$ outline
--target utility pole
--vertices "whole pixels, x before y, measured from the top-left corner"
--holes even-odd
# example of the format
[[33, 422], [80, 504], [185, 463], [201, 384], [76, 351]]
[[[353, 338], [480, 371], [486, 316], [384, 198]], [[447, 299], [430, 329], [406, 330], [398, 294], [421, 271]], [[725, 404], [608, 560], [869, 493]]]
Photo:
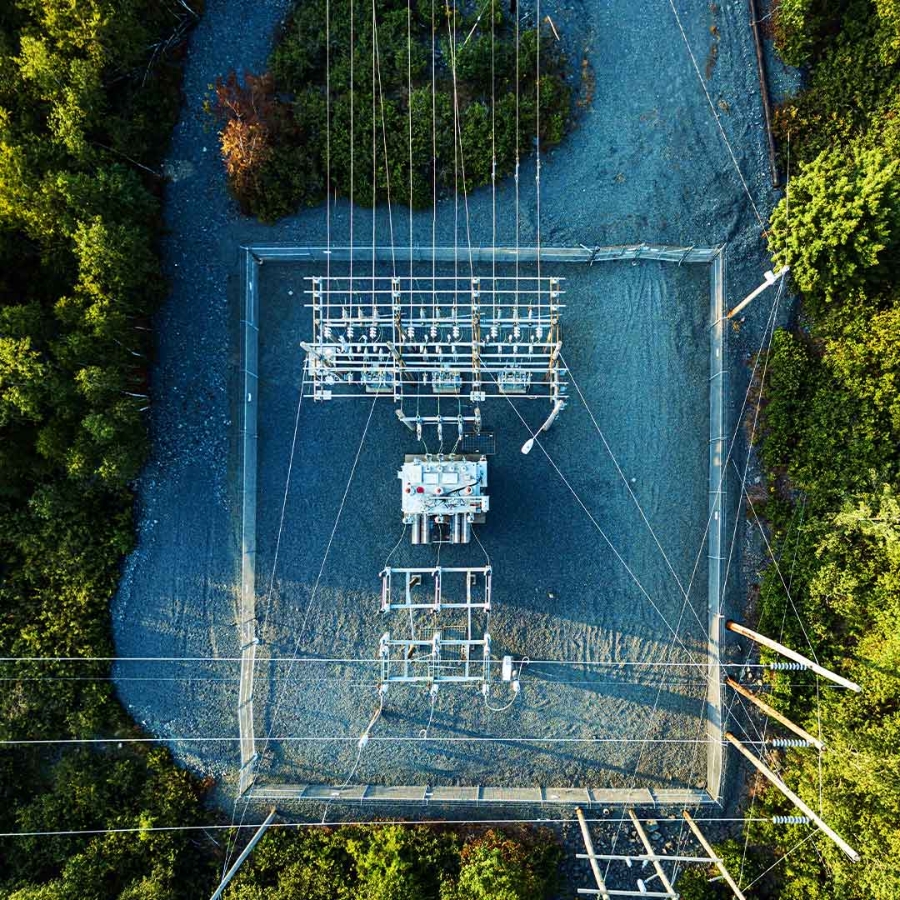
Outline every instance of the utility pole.
[[789, 266], [784, 266], [774, 273], [770, 270], [764, 273], [764, 282], [749, 294], [738, 304], [730, 311], [726, 314], [725, 318], [730, 319], [742, 310], [754, 299], [768, 288], [773, 285], [787, 274], [789, 270]]
[[727, 870], [722, 860], [716, 856], [712, 847], [704, 836], [688, 811], [684, 810], [682, 814], [689, 827], [705, 851], [707, 852], [718, 869], [722, 877], [734, 893], [736, 900], [746, 900], [746, 899], [736, 883]]
[[628, 814], [648, 855], [652, 858], [652, 863], [658, 877], [665, 891], [667, 896], [677, 896], [672, 885], [668, 879], [656, 854], [643, 827], [632, 809], [628, 809]]
[[855, 683], [823, 667], [804, 656], [765, 636], [729, 619], [724, 626], [729, 630], [783, 655], [789, 659], [802, 665], [819, 675], [855, 692], [861, 692], [861, 687]]
[[609, 896], [604, 880], [601, 874], [600, 869], [594, 849], [593, 844], [584, 815], [580, 807], [576, 807], [575, 811], [581, 830], [585, 846], [600, 896], [608, 900]]
[[831, 828], [761, 760], [752, 753], [730, 732], [726, 732], [725, 737], [731, 744], [735, 746], [746, 759], [777, 788], [805, 815], [849, 857], [855, 863], [860, 860], [860, 855], [851, 847]]
[[265, 820], [244, 849], [230, 869], [229, 869], [211, 898], [211, 900], [219, 900], [225, 889], [269, 826], [277, 813], [274, 806]]
[[819, 740], [776, 710], [752, 692], [729, 676], [726, 676], [725, 682], [739, 694], [749, 700], [765, 714], [779, 722], [820, 751], [824, 749], [824, 744]]

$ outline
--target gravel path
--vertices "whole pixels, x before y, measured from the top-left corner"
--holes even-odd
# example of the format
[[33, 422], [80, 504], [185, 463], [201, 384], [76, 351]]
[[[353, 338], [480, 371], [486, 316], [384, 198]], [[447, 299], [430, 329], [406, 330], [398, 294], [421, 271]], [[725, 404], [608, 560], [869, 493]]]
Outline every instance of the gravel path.
[[[157, 364], [153, 373], [152, 456], [138, 483], [137, 550], [127, 559], [112, 616], [120, 656], [237, 656], [235, 592], [238, 566], [235, 495], [238, 307], [237, 254], [240, 243], [261, 240], [324, 243], [323, 210], [310, 210], [270, 228], [242, 219], [226, 194], [214, 126], [201, 109], [212, 81], [231, 69], [261, 71], [288, 0], [211, 0], [192, 38], [185, 71], [186, 105], [169, 153], [164, 260], [172, 294], [157, 318]], [[728, 245], [728, 301], [734, 302], [757, 284], [768, 265], [758, 227], [688, 56], [670, 6], [665, 0], [550, 3], [545, 0], [576, 71], [588, 59], [594, 98], [563, 145], [545, 157], [542, 173], [542, 238], [549, 245], [608, 244], [641, 240], [671, 244]], [[573, 368], [604, 420], [655, 522], [664, 522], [680, 576], [696, 548], [698, 490], [703, 494], [705, 440], [703, 304], [691, 279], [644, 264], [615, 276], [611, 269], [580, 285], [581, 296], [608, 315], [609, 330], [579, 334], [574, 310], [568, 311], [566, 337], [573, 347]], [[628, 624], [648, 648], [664, 638], [629, 594], [614, 564], [580, 549], [597, 544], [579, 521], [579, 532], [564, 532], [559, 547], [578, 547], [577, 557], [554, 569], [551, 560], [539, 587], [509, 580], [499, 635], [511, 650], [603, 654]], [[707, 86], [754, 199], [763, 215], [772, 205], [753, 46], [744, 2], [711, 4], [682, 0], [676, 4], [702, 71], [717, 47]], [[152, 732], [168, 736], [230, 737], [236, 733], [237, 666], [233, 663], [122, 663], [115, 668], [122, 700]], [[592, 470], [589, 456], [570, 457], [579, 485], [607, 503], [604, 512], [651, 582], [659, 578], [610, 476]], [[272, 644], [291, 644], [291, 608], [303, 594], [320, 544], [314, 530], [309, 541], [288, 541], [283, 579], [296, 581], [296, 596], [281, 592], [285, 615], [274, 615]], [[516, 486], [511, 474], [506, 500], [499, 482], [491, 549], [494, 565], [508, 575], [525, 570], [526, 531], [498, 521]], [[496, 776], [507, 781], [523, 771], [529, 784], [558, 768], [560, 783], [580, 778], [601, 760], [591, 754], [563, 761], [516, 753]], [[730, 399], [734, 416], [746, 386], [746, 356], [759, 342], [766, 313], [762, 305], [750, 309], [744, 329], [730, 336]], [[515, 724], [519, 734], [547, 724], [541, 698], [550, 693], [574, 730], [587, 717], [583, 705], [598, 694], [577, 686], [567, 695], [536, 685], [533, 708]], [[173, 742], [178, 759], [218, 777], [235, 775], [237, 744]], [[270, 383], [272, 424], [291, 414], [299, 360], [282, 351]], [[657, 684], [637, 683], [626, 700], [615, 684], [601, 690], [611, 700], [604, 720], [633, 728], [643, 721], [621, 711], [629, 704], [645, 718]], [[467, 781], [491, 775], [491, 754], [430, 760], [435, 779]], [[310, 409], [309, 424], [324, 436], [306, 453], [356, 445], [361, 423], [347, 425], [348, 440], [340, 442], [333, 409]], [[698, 691], [669, 686], [673, 716], [658, 725], [685, 734], [696, 721]], [[549, 585], [569, 602], [579, 577], [605, 591], [576, 600], [560, 618], [573, 621], [568, 630], [542, 606]], [[490, 191], [469, 198], [473, 243], [491, 241]], [[585, 442], [589, 427], [573, 408], [553, 436], [563, 454]], [[381, 545], [361, 551], [334, 589], [360, 591]], [[395, 448], [373, 436], [372, 480], [384, 476], [391, 504]], [[523, 243], [534, 241], [534, 166], [529, 162], [522, 174]], [[499, 188], [499, 244], [513, 241], [512, 184]], [[372, 755], [372, 777], [397, 765], [396, 778], [403, 783], [423, 762], [412, 755], [405, 763]], [[289, 306], [271, 305], [268, 315], [282, 316], [269, 351], [296, 339]], [[272, 454], [270, 497], [283, 485], [284, 455], [276, 437], [260, 450]], [[260, 503], [260, 572], [272, 535], [272, 504]], [[649, 783], [670, 776], [687, 777], [682, 760], [645, 771]], [[334, 242], [346, 242], [349, 208], [340, 202], [333, 214]], [[439, 242], [452, 243], [452, 202], [439, 207]], [[322, 780], [347, 771], [347, 755], [317, 763]], [[367, 713], [337, 698], [338, 722], [355, 722]], [[299, 703], [286, 724], [307, 731], [315, 724]], [[272, 272], [271, 295], [278, 298], [295, 273]], [[430, 240], [430, 212], [414, 219], [417, 242]], [[729, 600], [739, 605], [745, 588], [737, 570], [730, 579]], [[603, 765], [632, 774], [634, 758], [606, 757]], [[324, 502], [306, 511], [329, 528], [334, 515]], [[776, 94], [793, 86], [792, 76], [774, 64]], [[407, 241], [404, 210], [393, 210], [396, 240]], [[526, 614], [530, 635], [516, 634], [516, 603]], [[383, 210], [376, 225], [379, 243], [391, 240]], [[308, 760], [278, 756], [300, 776]], [[629, 393], [644, 372], [654, 388]], [[567, 498], [559, 493], [543, 510], [562, 509]], [[497, 433], [516, 427], [498, 414]], [[370, 527], [374, 508], [353, 527]], [[418, 728], [419, 709], [403, 727]], [[455, 720], [448, 705], [440, 727]], [[665, 463], [669, 481], [654, 474]]]

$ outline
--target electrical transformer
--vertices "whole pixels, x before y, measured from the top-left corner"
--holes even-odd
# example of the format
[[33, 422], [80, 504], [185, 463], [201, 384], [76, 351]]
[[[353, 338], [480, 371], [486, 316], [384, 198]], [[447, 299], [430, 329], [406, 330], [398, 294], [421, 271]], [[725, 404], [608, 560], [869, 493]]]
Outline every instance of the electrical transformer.
[[487, 461], [486, 456], [470, 455], [427, 455], [407, 455], [398, 476], [401, 482], [403, 523], [411, 527], [411, 540], [413, 544], [429, 544], [433, 541], [467, 545], [470, 541], [472, 524], [483, 523], [489, 507]]

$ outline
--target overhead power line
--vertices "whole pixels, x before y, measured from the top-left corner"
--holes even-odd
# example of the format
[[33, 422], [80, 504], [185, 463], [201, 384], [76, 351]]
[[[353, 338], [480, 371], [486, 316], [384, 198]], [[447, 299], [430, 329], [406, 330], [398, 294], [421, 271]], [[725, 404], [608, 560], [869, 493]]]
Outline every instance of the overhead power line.
[[[572, 818], [549, 818], [457, 819], [392, 819], [375, 822], [364, 820], [342, 820], [303, 822], [271, 822], [270, 828], [298, 829], [309, 828], [333, 828], [345, 826], [402, 825], [406, 826], [429, 825], [479, 825], [556, 824], [571, 822]], [[55, 830], [12, 832], [0, 832], [0, 839], [11, 838], [56, 837], [86, 837], [110, 834], [139, 834], [159, 832], [181, 832], [218, 831], [236, 829], [259, 830], [261, 823], [222, 824], [216, 823], [201, 825], [146, 826], [74, 830]], [[700, 822], [728, 823], [769, 822], [769, 818], [699, 818], [695, 816], [693, 821]], [[587, 822], [614, 824], [623, 820], [616, 818], [590, 818]], [[638, 819], [642, 822], [659, 821], [657, 817]]]

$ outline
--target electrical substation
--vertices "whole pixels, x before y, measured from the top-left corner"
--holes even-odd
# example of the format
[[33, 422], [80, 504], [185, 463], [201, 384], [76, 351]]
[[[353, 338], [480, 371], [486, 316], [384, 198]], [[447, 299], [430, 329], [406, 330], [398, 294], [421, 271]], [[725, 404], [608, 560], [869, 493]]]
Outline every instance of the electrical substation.
[[[246, 802], [425, 810], [570, 807], [576, 810], [596, 885], [581, 892], [602, 896], [679, 896], [664, 865], [717, 861], [689, 808], [714, 813], [722, 800], [725, 746], [757, 757], [725, 729], [722, 676], [729, 498], [726, 475], [735, 440], [725, 419], [726, 333], [724, 248], [640, 246], [540, 249], [540, 263], [560, 274], [538, 277], [536, 251], [483, 247], [462, 261], [454, 247], [404, 251], [255, 245], [243, 250], [242, 673], [238, 703], [241, 744], [240, 792]], [[280, 381], [258, 375], [294, 353], [299, 397], [291, 446], [300, 446], [301, 483], [314, 495], [333, 495], [337, 518], [319, 517], [288, 533], [283, 504], [274, 544], [281, 547], [284, 576], [265, 590], [265, 612], [257, 611], [257, 521], [273, 540], [274, 519], [257, 478], [283, 452], [290, 422]], [[583, 368], [596, 354], [591, 323], [606, 286], [649, 273], [675, 286], [635, 327], [669, 325], [693, 375], [619, 355], [598, 372]], [[706, 409], [703, 432], [679, 441], [680, 463], [665, 440], [649, 433], [616, 453], [591, 408], [594, 390], [620, 380], [621, 393], [606, 400], [625, 409], [652, 381], [655, 396], [670, 390], [672, 408], [685, 403], [686, 385], [697, 392], [687, 404]], [[637, 573], [633, 548], [599, 522], [594, 470], [604, 454], [613, 466], [600, 498], [638, 516], [629, 542], [648, 541]], [[633, 829], [645, 852], [596, 850], [584, 810], [622, 809], [616, 832]], [[660, 854], [655, 820], [645, 829], [635, 807], [679, 823], [679, 841], [692, 832], [706, 855]], [[684, 554], [664, 546], [643, 505], [652, 500], [654, 518], [685, 515], [698, 545]], [[647, 494], [640, 462], [674, 469], [671, 493]], [[607, 882], [627, 884], [631, 874], [609, 875], [612, 862], [645, 868], [634, 891], [616, 892]], [[267, 310], [267, 285], [301, 284]], [[307, 691], [311, 671], [327, 677], [328, 693]], [[686, 472], [697, 478], [691, 506], [681, 501]], [[281, 425], [265, 424], [268, 404], [281, 405]], [[350, 464], [347, 484], [330, 477], [337, 464]], [[776, 644], [801, 669], [814, 663]], [[828, 826], [802, 805], [799, 820]], [[267, 328], [278, 328], [279, 338], [267, 349]], [[304, 569], [311, 584], [287, 576]], [[275, 614], [281, 595], [296, 598]]]

